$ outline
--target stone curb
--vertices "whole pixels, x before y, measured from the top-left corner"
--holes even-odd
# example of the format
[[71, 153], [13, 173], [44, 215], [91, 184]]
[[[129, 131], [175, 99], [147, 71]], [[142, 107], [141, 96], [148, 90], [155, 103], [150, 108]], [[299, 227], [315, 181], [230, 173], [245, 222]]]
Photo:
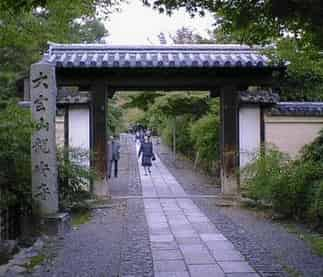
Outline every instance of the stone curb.
[[7, 264], [3, 265], [0, 266], [0, 276], [23, 276], [21, 275], [27, 272], [26, 264], [27, 265], [32, 259], [32, 258], [39, 255], [44, 246], [44, 240], [49, 239], [45, 236], [41, 237], [39, 237], [32, 246], [27, 248], [23, 248], [16, 254], [12, 257]]

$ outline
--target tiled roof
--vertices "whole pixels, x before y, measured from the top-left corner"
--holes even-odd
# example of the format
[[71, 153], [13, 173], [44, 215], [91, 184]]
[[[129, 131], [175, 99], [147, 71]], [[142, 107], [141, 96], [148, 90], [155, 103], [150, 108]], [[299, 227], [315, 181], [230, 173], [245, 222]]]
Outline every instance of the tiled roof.
[[253, 92], [245, 91], [240, 91], [239, 94], [241, 103], [260, 104], [275, 104], [279, 102], [279, 95], [276, 93], [271, 92], [273, 91], [257, 91]]
[[283, 115], [302, 116], [323, 116], [323, 102], [280, 102], [276, 105], [269, 111], [270, 115], [279, 116]]
[[100, 68], [110, 68], [114, 67], [127, 68], [148, 68], [195, 67], [199, 68], [204, 67], [261, 67], [272, 66], [268, 58], [264, 54], [260, 53], [260, 48], [252, 48], [248, 46], [240, 45], [168, 45], [153, 46], [151, 45], [141, 46], [137, 46], [131, 45], [127, 46], [123, 46], [103, 44], [55, 44], [53, 43], [49, 45], [49, 50], [44, 56], [43, 60], [54, 64], [58, 67], [77, 67]]

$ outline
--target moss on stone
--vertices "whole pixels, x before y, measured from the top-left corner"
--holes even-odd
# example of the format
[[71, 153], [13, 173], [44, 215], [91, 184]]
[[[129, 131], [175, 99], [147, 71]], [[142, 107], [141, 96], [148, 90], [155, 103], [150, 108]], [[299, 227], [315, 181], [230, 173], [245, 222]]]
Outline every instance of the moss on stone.
[[73, 213], [71, 216], [71, 224], [73, 227], [77, 227], [83, 224], [88, 223], [91, 219], [91, 212], [89, 211], [83, 211], [85, 212], [81, 212]]

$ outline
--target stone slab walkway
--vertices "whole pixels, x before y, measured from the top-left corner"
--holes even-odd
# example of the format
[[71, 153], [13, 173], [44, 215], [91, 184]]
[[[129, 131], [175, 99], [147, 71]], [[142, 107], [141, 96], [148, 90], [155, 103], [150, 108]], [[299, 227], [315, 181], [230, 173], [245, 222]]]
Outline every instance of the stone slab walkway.
[[197, 207], [174, 177], [157, 156], [156, 160], [153, 164], [151, 175], [146, 176], [142, 167], [140, 167], [140, 174], [145, 212], [149, 229], [149, 239], [153, 257], [154, 271], [155, 277], [196, 277], [204, 276], [225, 277], [254, 277], [259, 276], [235, 247], [217, 228], [198, 207]]

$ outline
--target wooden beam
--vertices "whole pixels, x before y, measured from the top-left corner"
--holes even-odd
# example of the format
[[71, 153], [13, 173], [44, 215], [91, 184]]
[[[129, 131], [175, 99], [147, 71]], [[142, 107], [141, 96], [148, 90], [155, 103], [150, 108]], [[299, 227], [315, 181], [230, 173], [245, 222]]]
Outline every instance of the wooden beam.
[[224, 195], [236, 195], [239, 191], [239, 182], [237, 173], [239, 168], [239, 111], [238, 107], [239, 101], [239, 96], [236, 87], [232, 86], [227, 86], [221, 88], [221, 134], [221, 180], [221, 190]]
[[140, 71], [134, 69], [134, 71], [122, 69], [118, 71], [115, 69], [110, 71], [105, 69], [98, 70], [82, 69], [77, 70], [67, 69], [61, 69], [57, 71], [58, 77], [58, 86], [65, 86], [75, 85], [82, 86], [88, 86], [99, 82], [103, 82], [112, 89], [117, 90], [155, 90], [159, 89], [172, 90], [206, 90], [215, 89], [221, 86], [226, 86], [234, 84], [238, 87], [246, 87], [250, 85], [257, 86], [272, 86], [274, 81], [270, 69], [248, 70], [236, 69], [216, 70], [212, 69], [186, 70], [170, 70], [166, 71], [158, 70], [153, 71], [144, 70]]
[[97, 174], [98, 178], [94, 185], [94, 193], [98, 196], [107, 196], [108, 192], [107, 179], [107, 149], [106, 126], [106, 105], [107, 93], [106, 86], [102, 83], [98, 83], [91, 86], [92, 100], [92, 108], [93, 114], [92, 123], [93, 133], [92, 150], [94, 154], [93, 162], [93, 166]]

